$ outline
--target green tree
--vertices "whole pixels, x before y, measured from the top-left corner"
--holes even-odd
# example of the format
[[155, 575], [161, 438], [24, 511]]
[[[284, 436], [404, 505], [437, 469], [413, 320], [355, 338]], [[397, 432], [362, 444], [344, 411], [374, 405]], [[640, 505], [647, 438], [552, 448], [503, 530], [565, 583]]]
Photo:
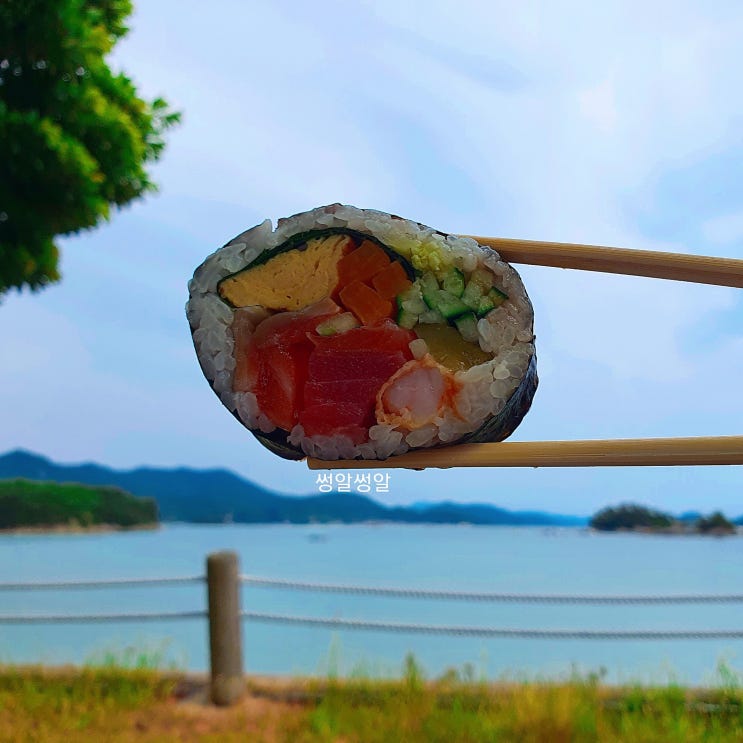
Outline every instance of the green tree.
[[155, 189], [144, 166], [158, 158], [164, 148], [164, 132], [180, 119], [161, 97], [149, 102], [140, 98], [132, 81], [123, 74], [111, 71], [105, 57], [127, 32], [125, 21], [132, 11], [131, 0], [1, 0], [0, 5], [0, 231], [0, 296], [12, 287], [37, 289], [59, 279], [57, 237], [93, 227], [109, 217], [111, 207], [124, 205]]
[[735, 524], [728, 520], [720, 511], [716, 511], [709, 516], [700, 518], [696, 523], [696, 530], [700, 533], [734, 534], [736, 530]]
[[616, 507], [606, 507], [593, 516], [589, 524], [592, 528], [603, 531], [613, 531], [623, 529], [635, 529], [639, 528], [656, 529], [669, 529], [675, 521], [670, 515], [635, 504], [623, 504]]

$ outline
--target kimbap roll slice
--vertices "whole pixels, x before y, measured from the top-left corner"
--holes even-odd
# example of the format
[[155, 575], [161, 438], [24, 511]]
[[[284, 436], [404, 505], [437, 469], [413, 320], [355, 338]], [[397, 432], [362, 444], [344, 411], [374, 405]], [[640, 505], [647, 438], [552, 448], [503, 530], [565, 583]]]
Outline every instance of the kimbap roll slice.
[[532, 304], [516, 271], [495, 252], [471, 239], [444, 234], [419, 223], [377, 211], [335, 204], [281, 219], [274, 231], [269, 220], [237, 236], [202, 262], [190, 282], [186, 311], [197, 356], [206, 379], [226, 407], [272, 452], [292, 460], [308, 455], [322, 459], [382, 459], [414, 449], [468, 442], [501, 441], [513, 432], [528, 410], [537, 386]]

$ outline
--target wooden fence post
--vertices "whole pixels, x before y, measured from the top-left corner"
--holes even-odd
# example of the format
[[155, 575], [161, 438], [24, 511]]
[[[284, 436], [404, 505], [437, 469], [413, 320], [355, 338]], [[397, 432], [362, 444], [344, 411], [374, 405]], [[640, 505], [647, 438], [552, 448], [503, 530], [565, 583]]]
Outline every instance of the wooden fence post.
[[209, 622], [211, 684], [210, 695], [213, 703], [222, 706], [232, 704], [238, 700], [244, 691], [244, 681], [240, 610], [241, 612], [238, 555], [230, 550], [207, 555], [207, 575]]

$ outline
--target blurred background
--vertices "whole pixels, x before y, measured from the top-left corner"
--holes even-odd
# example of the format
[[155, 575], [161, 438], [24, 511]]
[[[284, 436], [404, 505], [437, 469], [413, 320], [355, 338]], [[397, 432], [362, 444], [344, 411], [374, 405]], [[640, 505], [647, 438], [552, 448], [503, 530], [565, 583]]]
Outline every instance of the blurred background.
[[[130, 170], [122, 189], [86, 196], [83, 218], [94, 225], [100, 198], [111, 205], [107, 222], [57, 239], [60, 280], [37, 291], [7, 289], [0, 303], [0, 453], [24, 449], [63, 464], [93, 462], [118, 470], [143, 466], [227, 469], [265, 488], [289, 494], [317, 494], [316, 473], [271, 455], [220, 405], [198, 368], [183, 308], [192, 271], [209, 254], [247, 227], [332, 202], [390, 211], [447, 232], [594, 244], [743, 258], [743, 102], [738, 93], [743, 56], [743, 9], [738, 2], [525, 2], [426, 3], [318, 1], [307, 5], [281, 0], [203, 4], [164, 0], [138, 3], [129, 17], [116, 2], [122, 26], [101, 47], [114, 76], [123, 71], [149, 109], [129, 111], [141, 123], [148, 154], [141, 173]], [[743, 414], [743, 294], [736, 289], [524, 266], [519, 270], [534, 304], [540, 385], [531, 410], [513, 440], [741, 434]], [[743, 563], [740, 541], [700, 542], [699, 571], [688, 586], [677, 579], [686, 544], [660, 537], [597, 544], [571, 531], [556, 557], [541, 531], [508, 537], [497, 557], [482, 557], [505, 531], [478, 531], [479, 550], [465, 553], [451, 530], [423, 539], [416, 557], [396, 552], [405, 533], [387, 531], [381, 543], [323, 533], [334, 557], [302, 562], [311, 526], [295, 534], [296, 559], [284, 564], [271, 539], [257, 538], [282, 574], [344, 578], [332, 567], [357, 554], [355, 578], [389, 579], [374, 569], [379, 549], [419, 566], [409, 581], [489, 587], [500, 569], [503, 588], [609, 589], [599, 566], [621, 563], [634, 550], [651, 550], [631, 571], [655, 575], [649, 581], [616, 579], [617, 591], [723, 588]], [[447, 500], [586, 517], [607, 505], [631, 500], [675, 514], [719, 510], [731, 519], [743, 516], [740, 467], [391, 472], [389, 492], [372, 495], [385, 505]], [[220, 541], [175, 528], [126, 547], [123, 536], [57, 537], [41, 562], [30, 559], [47, 537], [2, 537], [0, 546], [18, 578], [127, 572], [137, 549], [159, 556], [159, 572], [200, 569], [204, 550]], [[29, 192], [37, 195], [35, 170], [13, 128], [22, 126], [4, 107], [7, 141]], [[554, 665], [611, 663], [622, 655], [581, 654], [572, 647], [561, 650]], [[724, 647], [695, 648], [688, 672], [697, 679]], [[424, 557], [433, 550], [451, 554], [450, 571], [434, 573]], [[66, 563], [69, 540], [82, 540], [92, 551], [78, 563]], [[639, 648], [638, 663], [655, 668], [674, 653], [665, 648], [651, 656]], [[128, 91], [103, 76], [100, 88], [124, 99]], [[224, 541], [256, 557], [239, 536], [225, 530]], [[16, 84], [11, 62], [3, 67], [5, 94]], [[311, 668], [328, 646], [323, 634], [316, 654], [300, 663]], [[559, 624], [579, 625], [582, 615], [548, 617]], [[559, 557], [566, 569], [551, 574], [548, 565]], [[6, 635], [0, 655], [21, 637]], [[727, 607], [718, 619], [730, 624], [735, 613]], [[93, 555], [117, 553], [95, 567]], [[432, 655], [434, 667], [457, 661]], [[263, 668], [290, 672], [265, 660]]]

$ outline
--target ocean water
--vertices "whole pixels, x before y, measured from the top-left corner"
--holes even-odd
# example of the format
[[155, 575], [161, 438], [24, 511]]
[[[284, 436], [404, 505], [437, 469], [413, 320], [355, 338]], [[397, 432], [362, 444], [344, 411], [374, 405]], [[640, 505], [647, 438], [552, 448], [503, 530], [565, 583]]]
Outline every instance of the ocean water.
[[[206, 554], [227, 548], [239, 552], [243, 574], [322, 582], [519, 593], [743, 593], [743, 539], [590, 533], [586, 530], [463, 526], [333, 525], [165, 525], [160, 531], [102, 534], [0, 536], [0, 582], [169, 576], [204, 574]], [[603, 640], [485, 639], [310, 628], [246, 622], [244, 626], [245, 670], [263, 674], [363, 673], [378, 676], [399, 674], [405, 654], [412, 651], [429, 676], [469, 665], [476, 677], [561, 678], [573, 673], [603, 672], [609, 681], [711, 683], [719, 661], [743, 671], [743, 641], [725, 640], [643, 641]], [[244, 586], [243, 606], [254, 611], [399, 622], [544, 629], [743, 629], [743, 604], [620, 606], [480, 603], [301, 592]], [[137, 623], [0, 625], [0, 662], [81, 663], [129, 648], [165, 654], [168, 661], [186, 669], [203, 670], [208, 666], [207, 624], [203, 619]], [[162, 587], [20, 592], [0, 591], [0, 613], [74, 613], [199, 610], [205, 606], [205, 588], [200, 585]]]

